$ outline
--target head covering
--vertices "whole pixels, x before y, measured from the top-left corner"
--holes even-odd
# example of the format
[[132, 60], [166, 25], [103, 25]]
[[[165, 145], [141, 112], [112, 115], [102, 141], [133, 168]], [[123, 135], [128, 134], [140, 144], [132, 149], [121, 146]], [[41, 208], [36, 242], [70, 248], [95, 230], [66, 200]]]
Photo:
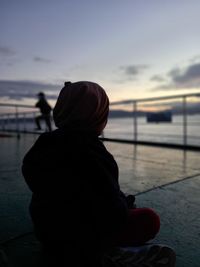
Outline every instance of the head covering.
[[40, 92], [36, 95], [40, 96], [44, 96], [45, 95], [44, 92]]
[[39, 97], [44, 98], [45, 96], [46, 95], [42, 92], [40, 92], [36, 95]]
[[66, 82], [60, 93], [53, 111], [53, 116], [55, 124], [58, 128], [66, 128], [70, 130], [80, 130], [93, 132], [99, 135], [106, 126], [109, 109], [109, 100], [103, 88], [97, 84], [92, 82], [83, 81], [72, 83]]

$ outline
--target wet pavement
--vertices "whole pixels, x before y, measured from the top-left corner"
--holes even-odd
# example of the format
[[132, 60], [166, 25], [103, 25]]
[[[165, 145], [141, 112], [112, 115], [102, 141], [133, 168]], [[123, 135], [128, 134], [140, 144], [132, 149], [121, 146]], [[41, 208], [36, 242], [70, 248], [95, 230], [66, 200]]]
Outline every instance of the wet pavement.
[[[177, 267], [200, 267], [200, 199], [199, 195], [200, 185], [200, 152], [196, 152], [154, 147], [106, 142], [105, 144], [108, 149], [114, 156], [119, 166], [120, 174], [120, 184], [123, 191], [129, 193], [136, 194], [137, 207], [152, 207], [160, 214], [161, 220], [161, 229], [155, 241], [166, 244], [173, 247], [177, 255]], [[15, 137], [0, 137], [0, 266], [19, 267], [23, 267], [27, 266], [34, 267], [42, 266], [40, 255], [41, 248], [34, 236], [31, 221], [28, 212], [28, 207], [31, 194], [24, 181], [21, 172], [21, 163], [24, 155], [37, 138], [37, 135], [23, 134], [19, 140]]]

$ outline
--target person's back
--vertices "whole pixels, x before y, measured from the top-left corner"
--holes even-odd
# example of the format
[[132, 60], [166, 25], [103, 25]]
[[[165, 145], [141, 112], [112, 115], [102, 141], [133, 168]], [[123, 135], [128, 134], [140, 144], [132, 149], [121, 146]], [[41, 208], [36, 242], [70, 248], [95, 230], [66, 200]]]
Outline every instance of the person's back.
[[[96, 136], [85, 134], [81, 132], [76, 133], [57, 130], [55, 132], [42, 134], [30, 151], [29, 151], [24, 159], [23, 166], [23, 171], [26, 181], [33, 192], [33, 201], [31, 205], [31, 213], [33, 220], [36, 225], [36, 230], [40, 239], [45, 240], [45, 231], [48, 231], [48, 239], [64, 241], [71, 235], [86, 235], [83, 242], [85, 243], [95, 236], [93, 243], [101, 244], [101, 239], [109, 238], [120, 226], [126, 218], [126, 205], [121, 197], [119, 193], [118, 178], [118, 168], [113, 158]], [[112, 204], [112, 210], [106, 198], [107, 196]], [[108, 192], [101, 191], [106, 187]], [[46, 221], [44, 230], [43, 227], [44, 221]], [[72, 227], [77, 230], [72, 231]]]
[[39, 101], [37, 102], [35, 106], [39, 108], [41, 113], [44, 115], [49, 115], [51, 111], [51, 107], [46, 100], [47, 99], [42, 98], [44, 99], [39, 99]]

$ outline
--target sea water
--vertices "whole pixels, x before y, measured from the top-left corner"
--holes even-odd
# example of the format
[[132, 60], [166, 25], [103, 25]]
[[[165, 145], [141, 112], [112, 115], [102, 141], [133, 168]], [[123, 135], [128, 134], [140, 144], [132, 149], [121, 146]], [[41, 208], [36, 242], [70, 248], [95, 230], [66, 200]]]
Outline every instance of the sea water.
[[[179, 144], [183, 144], [184, 127], [183, 126], [183, 116], [178, 115], [174, 115], [171, 123], [148, 123], [145, 117], [137, 117], [137, 140], [142, 141], [161, 142], [166, 143]], [[130, 117], [126, 118], [113, 118], [109, 120], [104, 132], [104, 136], [108, 138], [118, 138], [128, 140], [134, 140], [134, 119]], [[187, 115], [187, 144], [200, 146], [200, 113], [195, 115]]]
[[[137, 117], [137, 141], [146, 141], [167, 143], [178, 144], [183, 144], [183, 137], [184, 133], [183, 122], [183, 116], [179, 115], [174, 115], [171, 123], [148, 123], [145, 117]], [[134, 121], [133, 117], [127, 117], [125, 118], [109, 118], [108, 122], [104, 131], [104, 137], [128, 140], [134, 140]], [[195, 115], [187, 115], [187, 144], [190, 145], [200, 146], [200, 113]], [[33, 118], [20, 118], [17, 123], [16, 119], [10, 120], [0, 121], [0, 129], [16, 130], [17, 129], [24, 131], [34, 131], [36, 127], [35, 123]], [[41, 123], [43, 130], [46, 130], [46, 126], [44, 122]], [[53, 129], [55, 129], [53, 122]]]

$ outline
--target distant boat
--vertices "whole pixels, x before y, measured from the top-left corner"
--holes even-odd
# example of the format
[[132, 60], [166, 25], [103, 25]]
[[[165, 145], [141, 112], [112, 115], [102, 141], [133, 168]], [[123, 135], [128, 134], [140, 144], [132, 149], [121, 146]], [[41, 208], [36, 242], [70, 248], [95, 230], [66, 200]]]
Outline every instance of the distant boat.
[[146, 115], [147, 121], [149, 123], [157, 123], [172, 122], [172, 112], [170, 111], [165, 111], [163, 112], [155, 112], [147, 113], [147, 117]]

